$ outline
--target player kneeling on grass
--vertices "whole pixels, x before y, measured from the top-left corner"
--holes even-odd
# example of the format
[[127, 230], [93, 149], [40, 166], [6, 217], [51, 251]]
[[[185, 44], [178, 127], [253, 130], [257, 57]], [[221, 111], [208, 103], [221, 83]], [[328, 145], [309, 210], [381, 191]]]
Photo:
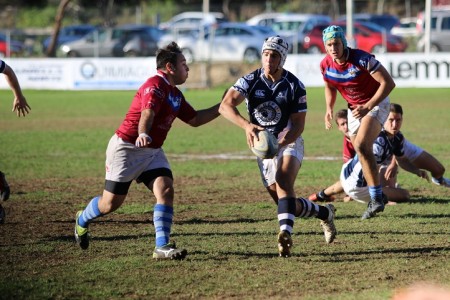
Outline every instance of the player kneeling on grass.
[[[258, 157], [257, 161], [264, 185], [278, 207], [279, 232], [278, 239], [278, 248], [280, 256], [287, 257], [291, 255], [293, 225], [295, 217], [316, 217], [322, 220], [321, 224], [325, 234], [326, 243], [331, 243], [336, 235], [336, 230], [333, 222], [335, 209], [333, 205], [321, 206], [302, 198], [297, 199], [294, 189], [294, 183], [302, 163], [304, 152], [302, 135], [307, 110], [306, 93], [304, 86], [293, 74], [283, 68], [288, 52], [288, 45], [282, 38], [275, 36], [266, 39], [262, 48], [262, 67], [239, 79], [227, 92], [220, 107], [220, 113], [226, 118], [238, 126], [245, 130], [247, 143], [252, 149], [260, 131], [267, 130], [278, 138], [278, 151], [273, 158], [263, 159]], [[249, 114], [249, 120], [245, 119], [236, 108], [245, 100]]]
[[139, 88], [132, 101], [124, 120], [110, 140], [106, 153], [106, 169], [105, 188], [102, 195], [92, 199], [85, 209], [76, 214], [75, 236], [76, 240], [82, 249], [87, 249], [89, 245], [88, 226], [94, 219], [113, 212], [121, 206], [127, 195], [131, 183], [134, 179], [139, 183], [144, 183], [147, 188], [152, 191], [156, 199], [153, 216], [153, 221], [156, 234], [156, 246], [153, 253], [153, 258], [160, 259], [184, 259], [188, 251], [176, 247], [175, 243], [170, 242], [170, 237], [173, 214], [174, 191], [172, 171], [162, 147], [172, 123], [177, 117], [184, 122], [195, 127], [208, 123], [220, 115], [218, 111], [219, 103], [207, 109], [196, 111], [185, 99], [182, 93], [176, 86], [184, 83], [188, 76], [189, 69], [183, 54], [177, 44], [173, 42], [164, 48], [158, 50], [156, 54], [157, 74], [149, 79]]
[[[432, 155], [418, 146], [410, 142], [405, 137], [403, 147], [405, 155], [416, 167], [430, 172], [432, 177], [431, 182], [439, 186], [450, 188], [450, 179], [444, 177], [444, 175], [446, 170], [442, 163]], [[394, 155], [391, 161], [386, 162], [380, 169], [381, 179], [383, 186], [396, 187], [398, 186], [397, 179], [398, 167], [397, 162], [403, 169], [402, 161], [397, 161]], [[384, 125], [385, 130], [392, 136], [402, 134], [400, 130], [403, 123], [403, 110], [401, 106], [397, 104], [391, 104], [390, 112], [395, 114], [395, 118], [390, 118]]]
[[[427, 172], [416, 167], [408, 158], [404, 152], [404, 138], [401, 132], [383, 129], [375, 140], [373, 147], [373, 151], [379, 168], [391, 160], [394, 154], [405, 170], [425, 179], [430, 180]], [[369, 189], [362, 170], [362, 166], [357, 155], [343, 165], [340, 176], [340, 180], [331, 186], [321, 191], [318, 195], [322, 198], [329, 197], [341, 191], [341, 188], [353, 199], [360, 202], [369, 203], [370, 199]], [[399, 202], [409, 200], [410, 196], [407, 190], [398, 187], [382, 186], [384, 202], [391, 201]], [[401, 106], [397, 104], [391, 104], [389, 115], [383, 127], [396, 128], [402, 117], [403, 112]], [[377, 214], [366, 210], [361, 219], [367, 219], [375, 216]], [[397, 125], [389, 126], [386, 124], [394, 124], [397, 123]]]

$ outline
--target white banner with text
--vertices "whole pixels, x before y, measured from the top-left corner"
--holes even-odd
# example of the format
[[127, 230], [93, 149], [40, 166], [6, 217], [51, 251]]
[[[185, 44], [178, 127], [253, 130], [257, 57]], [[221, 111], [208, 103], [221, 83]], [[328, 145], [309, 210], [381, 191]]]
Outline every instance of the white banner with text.
[[[156, 64], [155, 57], [147, 57], [145, 58], [46, 58], [35, 59], [29, 58], [14, 58], [4, 59], [14, 70], [19, 80], [22, 89], [90, 90], [135, 90], [149, 77], [156, 73]], [[375, 55], [393, 77], [397, 87], [450, 87], [450, 53], [436, 53], [427, 55], [420, 53], [391, 53]], [[306, 87], [321, 87], [323, 83], [319, 68], [320, 61], [323, 59], [324, 55], [289, 55], [284, 67], [299, 77]], [[8, 88], [7, 80], [0, 80], [0, 88], [4, 89]], [[236, 77], [246, 74], [241, 74]]]

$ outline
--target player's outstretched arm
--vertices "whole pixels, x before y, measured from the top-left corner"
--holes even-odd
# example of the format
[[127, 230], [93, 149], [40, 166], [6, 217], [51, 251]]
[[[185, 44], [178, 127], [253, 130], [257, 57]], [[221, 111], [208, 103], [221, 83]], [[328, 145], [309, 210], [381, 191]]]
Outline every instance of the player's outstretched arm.
[[23, 94], [18, 80], [15, 73], [12, 68], [7, 64], [3, 72], [6, 77], [7, 82], [14, 94], [13, 106], [12, 111], [16, 113], [18, 117], [27, 115], [31, 109], [26, 100]]

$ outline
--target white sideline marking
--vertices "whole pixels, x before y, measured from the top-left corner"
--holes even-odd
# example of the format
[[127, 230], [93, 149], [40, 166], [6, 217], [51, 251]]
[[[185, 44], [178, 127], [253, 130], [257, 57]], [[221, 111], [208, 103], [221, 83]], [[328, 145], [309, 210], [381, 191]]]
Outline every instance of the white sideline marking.
[[[255, 160], [256, 157], [252, 155], [239, 154], [227, 153], [221, 154], [167, 154], [168, 158], [181, 161], [192, 160]], [[304, 160], [319, 160], [328, 161], [341, 160], [341, 157], [318, 156], [316, 157], [304, 157]]]

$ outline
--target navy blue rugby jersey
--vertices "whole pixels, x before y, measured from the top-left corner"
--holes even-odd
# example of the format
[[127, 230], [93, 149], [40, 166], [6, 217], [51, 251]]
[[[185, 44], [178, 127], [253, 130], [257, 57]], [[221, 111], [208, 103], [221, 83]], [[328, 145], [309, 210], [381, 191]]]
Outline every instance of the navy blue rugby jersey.
[[[403, 145], [404, 143], [404, 136], [400, 133], [395, 134], [393, 138], [389, 138], [386, 132], [382, 130], [374, 142], [373, 147], [373, 152], [375, 156], [376, 161], [378, 165], [382, 164], [391, 159], [393, 155], [400, 157], [404, 155]], [[357, 187], [364, 187], [368, 185], [363, 175], [361, 164], [359, 160], [358, 155], [355, 155], [348, 163], [344, 164], [343, 169], [345, 180], [352, 176], [352, 179], [356, 184]]]
[[294, 113], [307, 111], [306, 91], [302, 82], [294, 75], [287, 70], [283, 70], [282, 78], [276, 82], [272, 82], [265, 77], [262, 68], [254, 71], [239, 79], [232, 87], [241, 93], [246, 99], [247, 110], [251, 123], [259, 125], [265, 128], [276, 136], [288, 126], [290, 115]]

